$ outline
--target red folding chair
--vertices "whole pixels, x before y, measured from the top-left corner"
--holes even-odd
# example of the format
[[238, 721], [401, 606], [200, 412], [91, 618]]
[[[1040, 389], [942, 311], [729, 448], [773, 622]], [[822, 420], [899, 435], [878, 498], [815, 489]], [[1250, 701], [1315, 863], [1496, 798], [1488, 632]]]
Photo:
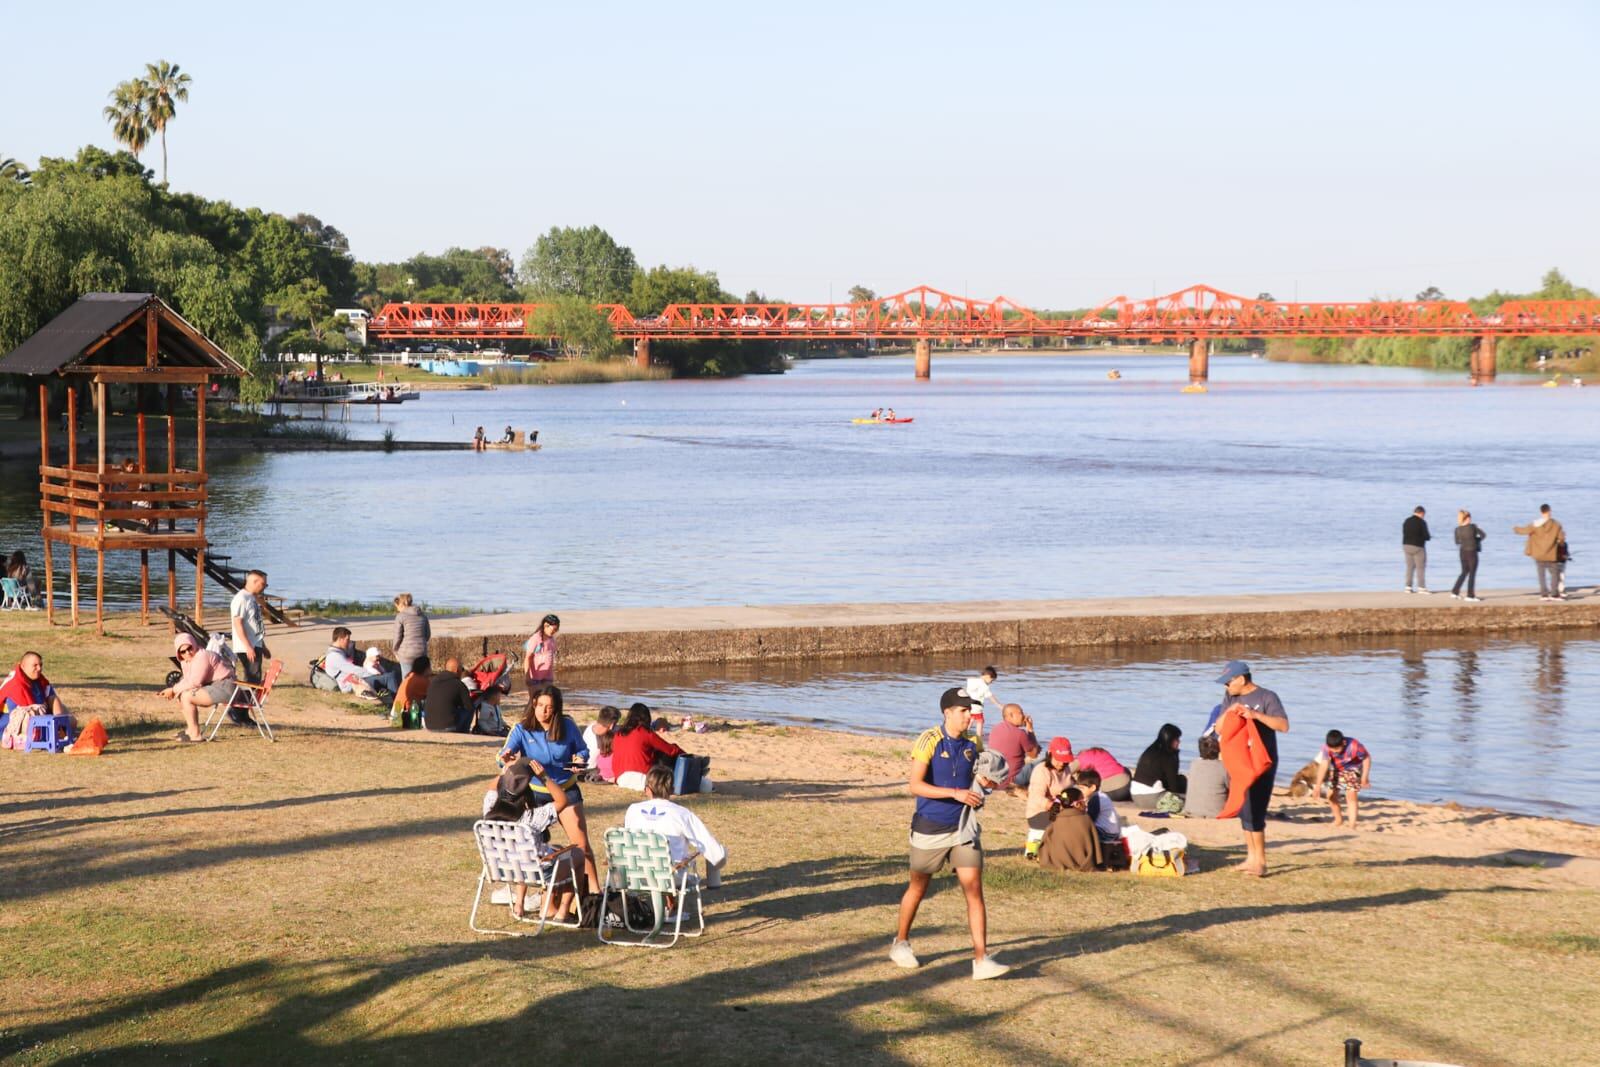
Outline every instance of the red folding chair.
[[[275, 737], [264, 713], [264, 706], [283, 667], [282, 660], [272, 658], [259, 685], [239, 680], [232, 696], [226, 704], [214, 704], [204, 726], [211, 726], [211, 732], [207, 740], [214, 739], [228, 710], [233, 707], [239, 707], [247, 710], [261, 735], [274, 742]], [[217, 721], [212, 725], [213, 717]]]

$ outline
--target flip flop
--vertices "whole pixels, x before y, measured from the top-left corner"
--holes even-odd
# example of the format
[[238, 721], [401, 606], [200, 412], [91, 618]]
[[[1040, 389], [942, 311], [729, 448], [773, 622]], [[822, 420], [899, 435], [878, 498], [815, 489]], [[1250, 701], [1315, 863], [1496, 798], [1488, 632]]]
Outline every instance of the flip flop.
[[196, 738], [191, 738], [185, 733], [181, 733], [176, 737], [180, 743], [193, 744], [204, 743], [206, 739], [204, 737]]

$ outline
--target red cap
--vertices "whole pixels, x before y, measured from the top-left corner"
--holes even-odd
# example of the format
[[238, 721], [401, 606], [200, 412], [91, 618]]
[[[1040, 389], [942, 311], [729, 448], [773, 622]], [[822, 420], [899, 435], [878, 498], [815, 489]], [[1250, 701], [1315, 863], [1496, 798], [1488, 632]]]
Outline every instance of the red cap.
[[1074, 756], [1070, 740], [1062, 736], [1056, 736], [1050, 741], [1049, 752], [1052, 757], [1059, 762], [1066, 763], [1071, 762]]

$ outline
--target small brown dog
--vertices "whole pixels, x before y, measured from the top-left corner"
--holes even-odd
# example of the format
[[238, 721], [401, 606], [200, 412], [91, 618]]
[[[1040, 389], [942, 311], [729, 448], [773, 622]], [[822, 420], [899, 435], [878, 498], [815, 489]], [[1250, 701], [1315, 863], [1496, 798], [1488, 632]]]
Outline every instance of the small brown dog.
[[1297, 798], [1311, 796], [1315, 787], [1318, 767], [1317, 761], [1313, 760], [1307, 764], [1294, 775], [1287, 794], [1293, 798]]

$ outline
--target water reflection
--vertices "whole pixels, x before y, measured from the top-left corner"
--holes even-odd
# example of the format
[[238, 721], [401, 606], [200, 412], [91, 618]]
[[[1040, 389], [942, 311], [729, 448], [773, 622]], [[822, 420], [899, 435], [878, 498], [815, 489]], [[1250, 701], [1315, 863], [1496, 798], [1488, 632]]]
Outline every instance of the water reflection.
[[[1293, 727], [1280, 746], [1284, 766], [1290, 772], [1314, 757], [1328, 728], [1359, 737], [1374, 753], [1377, 794], [1424, 801], [1448, 801], [1600, 822], [1600, 738], [1578, 726], [1577, 708], [1600, 706], [1600, 640], [1551, 637], [1534, 640], [1402, 639], [1260, 645], [1246, 653], [1257, 681], [1281, 694]], [[797, 722], [907, 736], [935, 721], [938, 692], [972, 672], [986, 657], [906, 656], [833, 662], [685, 666], [634, 671], [568, 672], [562, 681], [578, 699], [622, 704], [641, 698], [671, 715], [690, 713]], [[1033, 716], [1042, 736], [1065, 734], [1078, 745], [1103, 744], [1126, 761], [1135, 759], [1162, 722], [1171, 720], [1185, 729], [1185, 762], [1216, 698], [1215, 676], [1226, 654], [1215, 645], [1132, 649], [1088, 649], [996, 658], [1002, 675], [993, 688], [1002, 699], [1020, 701]]]

